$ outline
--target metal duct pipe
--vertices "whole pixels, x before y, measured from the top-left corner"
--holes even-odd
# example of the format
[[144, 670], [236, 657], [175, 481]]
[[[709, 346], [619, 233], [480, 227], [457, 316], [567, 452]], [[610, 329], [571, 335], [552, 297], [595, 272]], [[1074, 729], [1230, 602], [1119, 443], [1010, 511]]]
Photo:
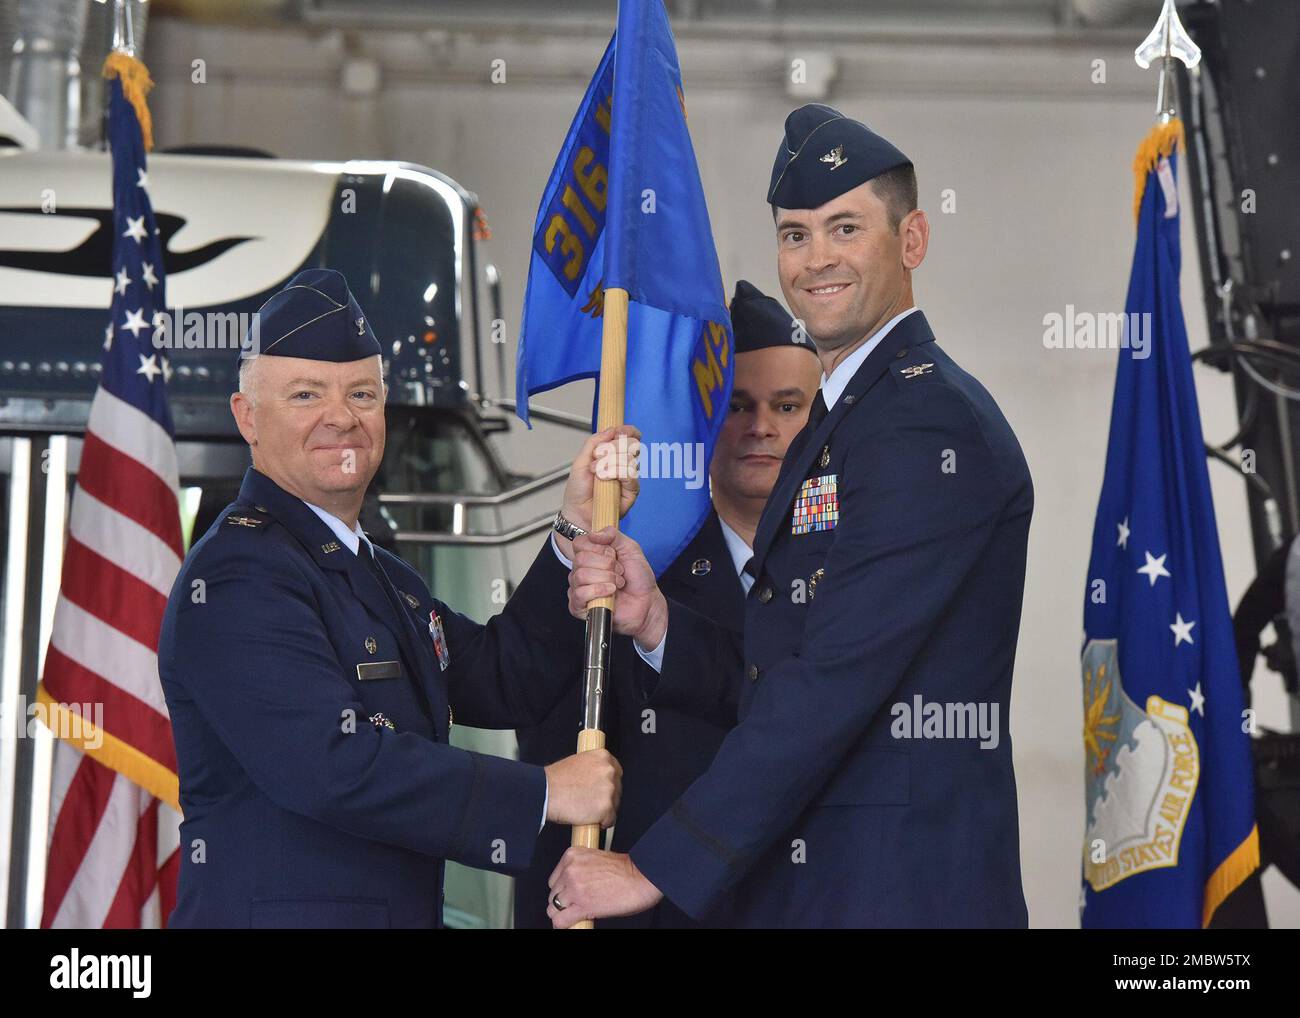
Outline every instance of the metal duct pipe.
[[[97, 144], [101, 140], [106, 87], [99, 71], [112, 45], [114, 4], [103, 0], [0, 0], [0, 46], [4, 45], [5, 24], [13, 24], [12, 60], [2, 82], [7, 82], [6, 97], [39, 134], [43, 148], [65, 149]], [[148, 8], [147, 0], [130, 0], [137, 54], [143, 50]]]
[[170, 17], [182, 18], [198, 22], [228, 24], [255, 24], [297, 20], [300, 13], [301, 0], [152, 0], [160, 9], [160, 13]]
[[88, 12], [87, 0], [16, 0], [17, 32], [10, 69], [8, 95], [15, 108], [38, 131], [43, 146], [49, 148], [75, 148], [81, 105], [80, 83], [81, 69], [80, 49]]
[[1072, 0], [1073, 9], [1083, 22], [1091, 26], [1105, 26], [1119, 24], [1133, 19], [1141, 12], [1149, 12], [1152, 24], [1160, 13], [1163, 0]]
[[13, 52], [17, 36], [18, 10], [18, 0], [0, 0], [0, 90], [7, 98], [9, 94], [10, 78], [10, 70], [12, 63]]

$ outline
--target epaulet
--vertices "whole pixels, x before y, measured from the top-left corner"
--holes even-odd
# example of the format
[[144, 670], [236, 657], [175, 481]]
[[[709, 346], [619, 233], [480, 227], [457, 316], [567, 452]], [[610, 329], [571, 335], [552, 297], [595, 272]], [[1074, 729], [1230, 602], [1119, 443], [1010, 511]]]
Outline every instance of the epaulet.
[[257, 507], [250, 508], [238, 506], [226, 515], [223, 522], [224, 526], [254, 529], [260, 529], [266, 526], [272, 519], [265, 511]]
[[898, 351], [890, 365], [890, 369], [896, 384], [905, 387], [932, 381], [939, 377], [938, 367], [934, 360], [925, 356], [925, 348], [904, 348]]

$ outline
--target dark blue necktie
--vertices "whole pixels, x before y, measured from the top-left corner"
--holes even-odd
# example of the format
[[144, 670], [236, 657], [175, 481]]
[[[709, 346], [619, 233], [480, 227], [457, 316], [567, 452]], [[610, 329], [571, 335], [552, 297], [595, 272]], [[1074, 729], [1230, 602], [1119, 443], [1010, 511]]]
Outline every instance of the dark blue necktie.
[[810, 431], [816, 429], [829, 412], [822, 390], [819, 389], [813, 405], [810, 410], [807, 427]]

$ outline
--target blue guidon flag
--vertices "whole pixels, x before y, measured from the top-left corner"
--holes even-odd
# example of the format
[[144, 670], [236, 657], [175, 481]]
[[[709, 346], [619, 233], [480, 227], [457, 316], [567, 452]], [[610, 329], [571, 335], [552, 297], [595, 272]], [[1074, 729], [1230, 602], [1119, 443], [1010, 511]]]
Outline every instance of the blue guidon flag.
[[708, 463], [730, 399], [734, 365], [731, 328], [706, 205], [686, 121], [686, 110], [674, 41], [661, 0], [620, 4], [617, 27], [568, 132], [540, 203], [524, 306], [517, 370], [517, 414], [528, 423], [528, 397], [576, 379], [599, 376], [604, 288], [624, 288], [629, 294], [625, 420], [642, 431], [641, 494], [621, 526], [640, 543], [657, 574], [667, 567], [691, 539], [709, 511]]
[[1145, 341], [1129, 335], [1118, 364], [1106, 465], [1096, 519], [1085, 599], [1082, 663], [1087, 804], [1080, 923], [1089, 928], [1208, 927], [1216, 910], [1259, 866], [1250, 739], [1240, 679], [1187, 338], [1179, 297], [1180, 244], [1175, 152], [1183, 134], [1179, 121], [1155, 128], [1138, 152], [1137, 239], [1126, 305], [1126, 327], [1145, 331]]

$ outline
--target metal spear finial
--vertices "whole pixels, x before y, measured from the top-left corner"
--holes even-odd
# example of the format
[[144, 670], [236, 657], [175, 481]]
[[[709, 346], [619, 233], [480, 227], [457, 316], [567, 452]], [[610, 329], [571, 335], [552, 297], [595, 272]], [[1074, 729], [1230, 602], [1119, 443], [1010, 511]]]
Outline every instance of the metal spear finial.
[[123, 52], [132, 57], [137, 57], [134, 35], [132, 12], [132, 6], [133, 0], [113, 0], [114, 6], [114, 21], [112, 49], [118, 52]]
[[1157, 119], [1164, 124], [1176, 116], [1173, 82], [1173, 59], [1179, 59], [1189, 70], [1198, 65], [1202, 53], [1186, 32], [1178, 16], [1174, 0], [1165, 0], [1155, 27], [1135, 51], [1135, 61], [1141, 69], [1148, 69], [1157, 57], [1161, 61], [1156, 110]]

